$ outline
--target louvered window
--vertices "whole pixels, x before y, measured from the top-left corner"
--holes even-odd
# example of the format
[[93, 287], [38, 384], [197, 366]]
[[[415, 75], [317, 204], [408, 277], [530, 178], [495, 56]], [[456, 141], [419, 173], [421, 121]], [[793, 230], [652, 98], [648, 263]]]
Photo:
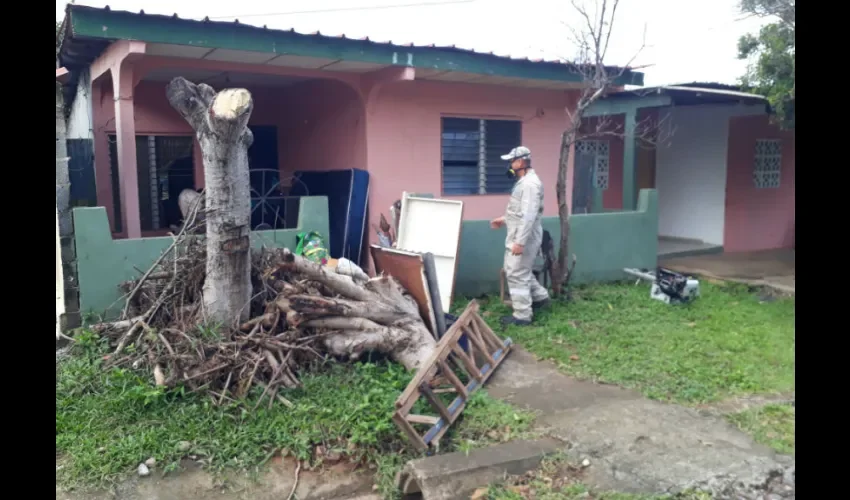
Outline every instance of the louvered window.
[[446, 117], [442, 119], [442, 175], [443, 195], [464, 195], [509, 193], [514, 182], [505, 175], [509, 163], [499, 157], [506, 154], [516, 147], [521, 145], [521, 122], [510, 120], [490, 120]]

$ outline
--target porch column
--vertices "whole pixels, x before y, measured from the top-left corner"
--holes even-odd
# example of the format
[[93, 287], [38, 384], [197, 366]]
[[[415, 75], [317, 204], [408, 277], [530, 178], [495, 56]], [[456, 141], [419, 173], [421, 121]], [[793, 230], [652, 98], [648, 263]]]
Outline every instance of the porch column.
[[121, 211], [123, 219], [123, 227], [126, 232], [127, 238], [141, 238], [138, 178], [136, 160], [135, 124], [133, 100], [134, 81], [133, 64], [125, 60], [111, 67], [115, 115], [115, 119], [120, 190]]
[[624, 139], [623, 174], [623, 191], [622, 200], [623, 210], [629, 211], [636, 209], [636, 194], [635, 190], [636, 182], [636, 168], [635, 135], [637, 108], [631, 108], [625, 114]]

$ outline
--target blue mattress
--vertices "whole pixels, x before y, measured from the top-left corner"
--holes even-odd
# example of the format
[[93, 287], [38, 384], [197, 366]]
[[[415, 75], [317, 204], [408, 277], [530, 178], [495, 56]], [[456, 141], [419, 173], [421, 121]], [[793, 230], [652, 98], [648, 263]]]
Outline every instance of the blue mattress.
[[326, 196], [328, 200], [330, 234], [324, 236], [328, 237], [331, 257], [336, 258], [344, 257], [358, 264], [361, 264], [361, 251], [366, 228], [366, 212], [368, 203], [369, 183], [368, 171], [357, 169], [325, 171], [295, 171], [290, 196]]

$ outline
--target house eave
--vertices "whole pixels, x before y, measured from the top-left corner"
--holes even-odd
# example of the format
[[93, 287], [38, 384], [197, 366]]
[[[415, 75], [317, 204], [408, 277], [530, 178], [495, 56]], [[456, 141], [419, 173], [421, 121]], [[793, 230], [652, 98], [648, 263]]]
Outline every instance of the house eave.
[[[333, 71], [343, 63], [372, 69], [393, 66], [416, 67], [418, 74], [430, 79], [479, 83], [510, 84], [521, 80], [533, 87], [569, 89], [582, 87], [582, 76], [573, 66], [559, 62], [518, 59], [450, 47], [400, 45], [356, 39], [269, 29], [231, 22], [199, 21], [166, 16], [117, 11], [70, 4], [66, 9], [66, 28], [59, 55], [62, 65], [72, 70], [89, 64], [112, 42], [118, 40], [137, 40], [166, 47], [177, 47], [269, 55], [267, 62], [278, 65], [281, 58], [293, 57], [329, 61], [326, 70]], [[643, 85], [643, 73], [625, 70], [616, 83], [620, 85]]]

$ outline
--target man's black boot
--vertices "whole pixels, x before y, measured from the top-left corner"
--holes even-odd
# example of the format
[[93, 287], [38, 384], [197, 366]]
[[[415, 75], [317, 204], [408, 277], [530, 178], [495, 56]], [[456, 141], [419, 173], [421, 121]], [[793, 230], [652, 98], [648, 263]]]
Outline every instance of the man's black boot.
[[527, 326], [531, 324], [531, 320], [519, 319], [513, 316], [505, 316], [500, 319], [500, 321], [503, 326], [512, 325], [523, 326]]
[[548, 306], [550, 304], [550, 300], [551, 299], [547, 298], [540, 301], [532, 302], [532, 309], [534, 310], [538, 310]]

